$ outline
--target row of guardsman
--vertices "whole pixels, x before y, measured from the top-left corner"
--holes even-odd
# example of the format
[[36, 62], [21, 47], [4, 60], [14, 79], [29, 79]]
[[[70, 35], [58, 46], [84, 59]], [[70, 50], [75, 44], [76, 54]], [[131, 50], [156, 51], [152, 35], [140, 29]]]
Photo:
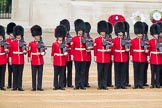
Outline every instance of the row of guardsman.
[[[162, 33], [162, 24], [161, 22], [151, 25], [150, 32], [152, 39], [149, 40], [147, 35], [148, 33], [148, 25], [144, 22], [137, 21], [134, 25], [134, 32], [136, 36], [132, 41], [129, 34], [129, 25], [126, 21], [124, 22], [116, 22], [114, 28], [114, 32], [116, 36], [112, 39], [111, 35], [113, 31], [113, 27], [111, 23], [103, 20], [99, 21], [97, 25], [97, 31], [99, 35], [94, 41], [90, 36], [91, 25], [87, 22], [80, 19], [75, 20], [74, 24], [76, 33], [76, 36], [71, 37], [69, 32], [70, 30], [70, 25], [69, 20], [65, 19], [60, 21], [60, 25], [57, 26], [54, 33], [56, 40], [52, 45], [51, 58], [54, 68], [54, 77], [53, 90], [65, 90], [65, 87], [73, 87], [72, 82], [72, 63], [74, 60], [75, 72], [75, 85], [74, 89], [76, 90], [80, 89], [84, 90], [88, 87], [90, 87], [89, 82], [89, 70], [91, 63], [91, 50], [94, 50], [94, 59], [97, 64], [98, 89], [103, 89], [107, 90], [109, 87], [113, 87], [112, 82], [112, 63], [114, 63], [115, 89], [125, 89], [130, 86], [129, 81], [129, 60], [133, 61], [134, 77], [134, 89], [141, 88], [139, 89], [144, 89], [144, 86], [148, 86], [147, 83], [147, 72], [148, 64], [152, 65], [151, 66], [151, 88], [159, 88], [162, 84], [162, 45], [161, 41]], [[10, 38], [5, 39], [5, 30], [3, 26], [0, 26], [0, 89], [5, 91], [5, 78], [6, 64], [8, 63], [8, 88], [12, 88], [13, 91], [17, 90], [21, 91], [25, 90], [22, 87], [22, 80], [24, 65], [24, 55], [27, 55], [29, 63], [31, 61], [32, 79], [32, 91], [37, 91], [35, 90], [43, 91], [42, 86], [43, 67], [44, 63], [43, 57], [46, 53], [46, 48], [42, 40], [42, 30], [40, 26], [36, 25], [32, 26], [31, 30], [31, 34], [33, 37], [35, 39], [28, 44], [24, 41], [24, 29], [21, 25], [17, 25], [12, 22], [7, 25], [7, 31], [6, 31]], [[12, 75], [13, 77], [13, 86], [12, 83]]]

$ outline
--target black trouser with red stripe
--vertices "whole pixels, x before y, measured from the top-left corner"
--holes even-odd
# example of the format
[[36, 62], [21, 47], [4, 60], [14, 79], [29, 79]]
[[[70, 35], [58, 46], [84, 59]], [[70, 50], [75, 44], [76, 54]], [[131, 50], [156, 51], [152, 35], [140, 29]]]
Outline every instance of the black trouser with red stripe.
[[[66, 66], [64, 74], [64, 87], [66, 87], [66, 83], [68, 87], [72, 86], [72, 61], [66, 61]], [[67, 69], [67, 73], [66, 75], [66, 71]]]
[[145, 62], [133, 62], [134, 74], [134, 86], [137, 87], [143, 87], [144, 81], [144, 76], [145, 66]]
[[13, 65], [13, 89], [21, 89], [22, 87], [22, 80], [23, 74], [24, 64], [20, 65], [13, 64], [12, 67]]
[[91, 63], [91, 61], [86, 61], [86, 65], [85, 74], [85, 86], [89, 85], [89, 71]]
[[127, 66], [127, 62], [116, 62], [114, 63], [115, 73], [115, 87], [120, 88], [121, 87], [125, 87], [126, 82], [126, 78]]
[[98, 88], [106, 88], [107, 86], [107, 80], [108, 76], [107, 78], [108, 74], [109, 70], [108, 72], [110, 64], [111, 63], [97, 63], [97, 67], [98, 77]]
[[151, 85], [154, 86], [160, 86], [160, 73], [162, 69], [162, 65], [155, 65], [151, 64]]
[[84, 86], [85, 84], [85, 73], [86, 69], [85, 71], [86, 67], [86, 62], [84, 61], [74, 61], [75, 67], [75, 86], [76, 88], [81, 87], [82, 88], [86, 86]]
[[42, 89], [42, 83], [43, 69], [43, 65], [31, 65], [32, 73], [32, 88], [36, 90], [36, 83], [37, 85], [37, 89]]
[[54, 81], [53, 86], [58, 89], [59, 88], [64, 88], [64, 79], [65, 75], [64, 77], [65, 73], [64, 75], [65, 69], [67, 67], [63, 66], [54, 66]]
[[109, 66], [108, 73], [107, 77], [108, 75], [107, 82], [107, 86], [111, 86], [112, 84], [112, 61], [111, 59]]
[[11, 66], [9, 62], [8, 64], [8, 87], [12, 87], [12, 83], [13, 77], [12, 79], [13, 73], [12, 64]]
[[5, 74], [6, 68], [6, 64], [2, 65], [0, 65], [0, 88], [3, 88], [5, 85]]

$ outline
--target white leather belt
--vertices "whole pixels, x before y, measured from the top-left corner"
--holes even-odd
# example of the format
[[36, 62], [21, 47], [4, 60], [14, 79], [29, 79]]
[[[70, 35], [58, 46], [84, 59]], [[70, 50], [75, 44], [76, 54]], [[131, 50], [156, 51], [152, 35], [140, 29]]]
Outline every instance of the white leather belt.
[[160, 52], [151, 52], [151, 54], [160, 54]]
[[125, 50], [115, 50], [115, 52], [125, 52]]
[[133, 50], [133, 52], [144, 52], [144, 50]]
[[0, 55], [5, 55], [5, 53], [0, 53]]
[[87, 50], [84, 48], [75, 48], [75, 50]]
[[31, 53], [31, 55], [40, 55], [40, 53], [38, 52], [36, 53]]
[[109, 48], [108, 50], [102, 49], [97, 49], [97, 51], [102, 52], [109, 52], [110, 50]]
[[66, 56], [64, 54], [56, 53], [54, 53], [54, 57], [55, 55], [58, 56]]
[[13, 52], [13, 54], [23, 54], [23, 52]]

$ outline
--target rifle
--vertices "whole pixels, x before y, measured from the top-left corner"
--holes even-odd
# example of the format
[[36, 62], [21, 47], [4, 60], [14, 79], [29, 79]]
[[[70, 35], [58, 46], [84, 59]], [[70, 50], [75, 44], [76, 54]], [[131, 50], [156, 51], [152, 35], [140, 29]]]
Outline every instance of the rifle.
[[[107, 34], [106, 33], [105, 39], [102, 44], [102, 45], [106, 47], [106, 50], [110, 49], [112, 46], [112, 36]], [[110, 38], [110, 42], [109, 40]]]
[[126, 37], [125, 33], [124, 36], [121, 42], [122, 46], [124, 46], [127, 52], [128, 50], [129, 52], [131, 44], [130, 41], [131, 39], [129, 33]]
[[7, 44], [5, 37], [4, 37], [2, 41], [0, 43], [1, 46], [4, 47], [6, 55], [8, 53], [7, 49], [10, 47], [9, 44]]
[[24, 51], [28, 48], [29, 48], [26, 44], [24, 40], [24, 38], [23, 36], [19, 43], [19, 47], [23, 49], [21, 50]]
[[47, 48], [44, 44], [41, 36], [40, 35], [40, 40], [37, 45], [37, 48], [40, 49], [40, 53], [45, 52], [43, 51], [48, 49]]
[[145, 33], [142, 37], [141, 47], [144, 47], [144, 51], [147, 52], [147, 51], [150, 46], [148, 44], [148, 37]]
[[70, 44], [72, 40], [72, 38], [69, 32], [67, 34], [67, 41], [66, 39], [67, 44]]
[[62, 53], [66, 55], [67, 54], [67, 50], [71, 50], [70, 49], [66, 47], [65, 39], [63, 37], [62, 44], [61, 42], [60, 47], [62, 51]]
[[89, 33], [84, 33], [84, 37], [82, 39], [82, 43], [85, 44], [86, 44], [86, 49], [90, 50], [93, 49], [93, 40], [90, 36]]
[[162, 37], [158, 36], [158, 44], [157, 42], [156, 47], [161, 53], [162, 51], [162, 45], [161, 38]]

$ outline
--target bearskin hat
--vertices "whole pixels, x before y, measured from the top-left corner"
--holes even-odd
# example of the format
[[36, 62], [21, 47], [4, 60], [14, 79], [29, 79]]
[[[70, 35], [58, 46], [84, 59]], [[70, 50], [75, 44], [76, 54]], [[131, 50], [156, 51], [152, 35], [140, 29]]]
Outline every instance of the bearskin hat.
[[5, 31], [4, 27], [0, 25], [0, 35], [4, 37], [2, 38], [5, 38]]
[[107, 22], [108, 25], [108, 29], [107, 34], [111, 34], [113, 31], [113, 27], [111, 23], [109, 22]]
[[41, 36], [42, 34], [42, 28], [38, 25], [34, 25], [33, 27], [32, 25], [31, 32], [32, 36], [39, 36], [37, 35]]
[[18, 25], [14, 27], [13, 32], [14, 37], [18, 36], [16, 35], [21, 35], [23, 38], [24, 34], [24, 28], [20, 25]]
[[79, 30], [83, 30], [84, 33], [85, 29], [85, 24], [83, 20], [82, 19], [79, 19], [75, 20], [74, 24], [76, 33], [78, 33]]
[[91, 26], [89, 22], [85, 22], [85, 32], [88, 33], [90, 32], [91, 28]]
[[156, 23], [160, 26], [160, 31], [162, 34], [162, 22], [161, 22]]
[[141, 21], [137, 21], [134, 25], [134, 32], [136, 35], [139, 34], [144, 34], [144, 27], [145, 29], [144, 25]]
[[144, 27], [144, 34], [147, 34], [148, 32], [148, 25], [144, 22], [143, 21]]
[[15, 23], [11, 22], [7, 25], [7, 31], [6, 31], [8, 35], [11, 33], [13, 33], [13, 28], [17, 25]]
[[64, 25], [65, 26], [67, 31], [70, 31], [70, 22], [66, 19], [62, 19], [64, 20], [60, 21], [60, 25]]
[[108, 29], [108, 25], [106, 21], [102, 20], [98, 22], [97, 27], [97, 31], [100, 35], [101, 32], [106, 32], [107, 34]]
[[118, 33], [122, 32], [124, 35], [125, 31], [125, 27], [123, 22], [117, 22], [114, 27], [115, 33], [117, 36], [118, 34]]
[[129, 33], [129, 31], [130, 27], [128, 22], [126, 21], [123, 22], [125, 27], [125, 32]]
[[150, 33], [151, 35], [160, 34], [160, 26], [157, 24], [152, 24], [150, 28]]
[[60, 25], [56, 27], [55, 31], [55, 35], [56, 39], [58, 37], [60, 37], [64, 38], [66, 36], [67, 32], [66, 27], [64, 25]]

